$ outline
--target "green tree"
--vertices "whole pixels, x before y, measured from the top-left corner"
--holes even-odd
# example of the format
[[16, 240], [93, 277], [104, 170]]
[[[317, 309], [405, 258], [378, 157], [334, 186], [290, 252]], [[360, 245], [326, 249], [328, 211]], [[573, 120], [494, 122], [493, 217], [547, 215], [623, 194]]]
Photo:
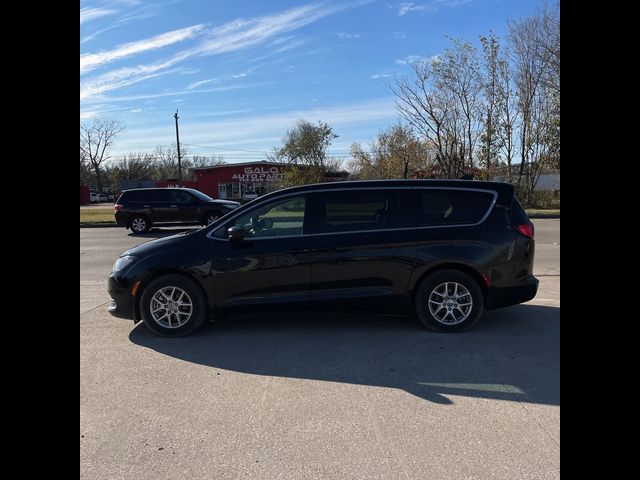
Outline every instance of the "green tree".
[[426, 145], [415, 136], [410, 126], [396, 125], [380, 132], [376, 138], [370, 142], [368, 151], [364, 150], [360, 143], [356, 142], [351, 147], [351, 154], [353, 158], [350, 167], [355, 176], [361, 179], [376, 179], [407, 178], [415, 172], [427, 168], [430, 163], [430, 156]]
[[288, 130], [282, 141], [282, 147], [274, 149], [273, 154], [268, 155], [268, 160], [291, 164], [294, 166], [286, 170], [280, 183], [283, 187], [322, 182], [329, 172], [337, 171], [339, 164], [337, 160], [328, 158], [327, 151], [334, 139], [338, 137], [329, 125], [321, 121], [315, 124], [300, 118], [292, 129]]

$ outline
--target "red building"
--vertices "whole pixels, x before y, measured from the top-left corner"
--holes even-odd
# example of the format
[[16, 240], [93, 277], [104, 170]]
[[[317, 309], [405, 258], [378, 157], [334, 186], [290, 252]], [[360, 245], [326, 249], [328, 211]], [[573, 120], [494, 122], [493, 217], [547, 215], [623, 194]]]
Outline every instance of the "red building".
[[276, 190], [277, 181], [281, 179], [287, 165], [265, 161], [263, 162], [250, 162], [204, 167], [193, 169], [196, 174], [196, 186], [194, 187], [213, 198], [240, 200], [245, 192], [251, 191], [261, 195]]

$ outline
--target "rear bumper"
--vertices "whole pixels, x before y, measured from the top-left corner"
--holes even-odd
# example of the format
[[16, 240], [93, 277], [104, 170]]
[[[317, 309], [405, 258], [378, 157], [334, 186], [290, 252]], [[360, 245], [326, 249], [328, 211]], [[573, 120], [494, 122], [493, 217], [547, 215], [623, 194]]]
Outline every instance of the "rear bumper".
[[130, 292], [128, 288], [119, 287], [113, 277], [109, 277], [108, 284], [108, 291], [111, 298], [107, 308], [108, 312], [115, 317], [137, 321], [135, 305], [135, 297]]
[[118, 211], [113, 215], [118, 226], [124, 227], [128, 227], [127, 226], [129, 215]]
[[486, 297], [485, 308], [489, 310], [510, 306], [526, 302], [534, 298], [538, 291], [539, 280], [531, 275], [524, 284], [518, 286], [499, 288], [489, 288]]

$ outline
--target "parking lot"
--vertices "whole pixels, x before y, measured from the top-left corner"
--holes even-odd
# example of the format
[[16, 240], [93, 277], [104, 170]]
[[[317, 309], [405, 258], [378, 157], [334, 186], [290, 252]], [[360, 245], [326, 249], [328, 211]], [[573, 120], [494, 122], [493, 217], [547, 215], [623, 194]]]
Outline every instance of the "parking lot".
[[236, 317], [207, 325], [192, 336], [175, 339], [154, 337], [141, 325], [112, 317], [105, 311], [108, 297], [106, 280], [117, 254], [139, 243], [171, 233], [170, 229], [135, 238], [122, 228], [80, 228], [80, 407], [81, 479], [234, 479], [238, 478], [295, 479], [329, 478], [334, 479], [559, 479], [559, 390], [560, 270], [559, 219], [534, 219], [536, 231], [536, 274], [541, 281], [537, 297], [526, 304], [486, 313], [474, 330], [462, 334], [443, 335], [424, 330], [413, 317], [340, 314]]

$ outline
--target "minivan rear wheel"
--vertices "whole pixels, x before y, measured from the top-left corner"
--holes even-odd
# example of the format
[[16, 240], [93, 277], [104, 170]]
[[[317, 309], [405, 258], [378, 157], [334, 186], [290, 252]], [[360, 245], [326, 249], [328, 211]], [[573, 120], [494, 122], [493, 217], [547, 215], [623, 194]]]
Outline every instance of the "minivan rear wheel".
[[147, 232], [150, 228], [150, 223], [146, 217], [139, 215], [131, 217], [129, 224], [131, 230], [135, 233], [142, 233]]
[[202, 325], [206, 317], [207, 305], [204, 295], [194, 280], [179, 274], [168, 274], [160, 277], [152, 281], [143, 291], [140, 301], [140, 310], [143, 322], [147, 328], [157, 335], [171, 337], [184, 336], [192, 333]]
[[457, 270], [448, 269], [438, 271], [426, 277], [417, 288], [415, 305], [418, 318], [429, 329], [440, 332], [454, 332], [468, 329], [477, 323], [484, 309], [484, 298], [478, 283], [471, 277], [465, 273]]

